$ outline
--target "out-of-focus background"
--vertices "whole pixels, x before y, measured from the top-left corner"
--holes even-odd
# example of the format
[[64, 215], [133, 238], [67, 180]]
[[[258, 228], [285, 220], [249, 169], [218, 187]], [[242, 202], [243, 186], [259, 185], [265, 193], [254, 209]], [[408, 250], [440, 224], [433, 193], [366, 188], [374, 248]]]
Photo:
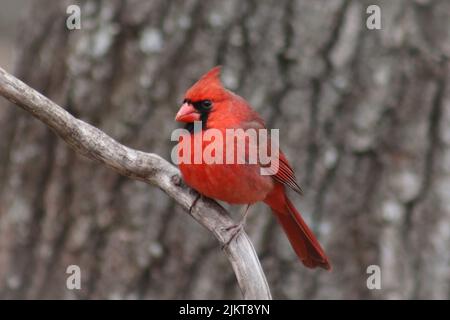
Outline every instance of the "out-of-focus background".
[[13, 59], [16, 36], [17, 36], [19, 27], [18, 23], [20, 18], [25, 14], [24, 9], [28, 2], [31, 2], [28, 0], [19, 0], [15, 1], [1, 1], [0, 20], [0, 65], [6, 70], [11, 70], [13, 63]]
[[[294, 167], [306, 196], [293, 198], [316, 233], [333, 263], [333, 272], [303, 268], [268, 210], [262, 204], [252, 207], [246, 228], [254, 243], [275, 299], [415, 298], [450, 299], [450, 92], [449, 77], [450, 37], [450, 0], [359, 1], [353, 0], [287, 0], [245, 1], [235, 0], [33, 1], [2, 0], [0, 14], [0, 65], [77, 116], [107, 132], [122, 143], [169, 158], [171, 149], [170, 132], [178, 126], [172, 121], [185, 91], [205, 70], [222, 63], [225, 85], [246, 98], [265, 118], [269, 127], [281, 129], [281, 145]], [[115, 298], [140, 299], [185, 298], [241, 298], [234, 275], [216, 240], [159, 190], [120, 176], [71, 152], [48, 128], [18, 108], [0, 98], [0, 298]], [[65, 27], [67, 6], [74, 2], [80, 4], [82, 29], [70, 31]], [[66, 289], [66, 268], [73, 263], [82, 268], [82, 290]], [[366, 29], [367, 7], [373, 3], [381, 6], [382, 30]], [[381, 290], [368, 290], [366, 269], [370, 264], [381, 267]], [[239, 207], [232, 208], [238, 218]]]

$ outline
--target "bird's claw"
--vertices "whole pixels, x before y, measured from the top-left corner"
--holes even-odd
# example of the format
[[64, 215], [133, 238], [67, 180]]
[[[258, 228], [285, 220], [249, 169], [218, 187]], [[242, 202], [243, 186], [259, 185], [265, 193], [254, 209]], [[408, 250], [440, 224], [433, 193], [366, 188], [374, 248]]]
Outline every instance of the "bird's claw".
[[224, 228], [221, 230], [228, 231], [232, 230], [228, 240], [222, 245], [222, 249], [228, 247], [232, 240], [235, 239], [238, 234], [242, 231], [244, 231], [244, 227], [246, 222], [246, 218], [248, 213], [248, 209], [250, 208], [250, 204], [248, 204], [241, 220], [240, 223], [232, 225]]
[[197, 202], [201, 197], [201, 195], [202, 194], [198, 193], [195, 199], [189, 209], [189, 214], [192, 215], [192, 211]]
[[222, 249], [224, 249], [229, 246], [229, 245], [233, 239], [235, 239], [238, 234], [242, 231], [243, 231], [243, 224], [241, 223], [233, 225], [223, 228], [224, 231], [231, 231], [230, 235], [227, 241], [222, 245]]

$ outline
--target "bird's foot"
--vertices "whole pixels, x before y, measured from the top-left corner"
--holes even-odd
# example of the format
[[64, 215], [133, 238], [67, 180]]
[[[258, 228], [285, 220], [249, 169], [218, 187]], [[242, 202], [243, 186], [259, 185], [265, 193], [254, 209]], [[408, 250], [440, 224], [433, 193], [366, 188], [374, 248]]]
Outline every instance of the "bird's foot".
[[251, 205], [252, 204], [247, 205], [240, 223], [224, 228], [222, 229], [226, 231], [231, 231], [229, 238], [222, 246], [222, 249], [229, 246], [229, 245], [233, 239], [235, 239], [238, 234], [242, 231], [244, 231], [244, 227], [246, 223], [246, 220], [249, 209]]
[[197, 202], [201, 197], [201, 194], [199, 193], [197, 193], [197, 195], [195, 199], [189, 209], [189, 214], [192, 215], [192, 211]]
[[243, 223], [239, 223], [222, 229], [225, 231], [230, 232], [230, 234], [228, 240], [222, 245], [222, 249], [228, 247], [232, 240], [235, 239], [238, 234], [242, 231], [244, 231], [244, 225]]

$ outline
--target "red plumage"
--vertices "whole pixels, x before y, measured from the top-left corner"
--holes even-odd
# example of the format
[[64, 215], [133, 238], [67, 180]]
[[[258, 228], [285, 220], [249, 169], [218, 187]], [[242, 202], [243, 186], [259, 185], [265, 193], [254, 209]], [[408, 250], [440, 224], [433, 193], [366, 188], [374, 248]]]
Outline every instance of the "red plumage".
[[[278, 171], [273, 175], [261, 175], [261, 164], [206, 164], [180, 163], [179, 167], [185, 182], [203, 195], [233, 204], [251, 204], [262, 201], [269, 205], [285, 232], [294, 250], [305, 266], [312, 268], [319, 267], [326, 269], [331, 269], [328, 259], [317, 240], [287, 196], [285, 186], [301, 194], [301, 190], [296, 181], [295, 174], [284, 155], [280, 150]], [[193, 145], [196, 135], [204, 135], [206, 130], [214, 128], [221, 131], [225, 134], [225, 129], [265, 129], [264, 121], [260, 117], [243, 98], [225, 89], [220, 82], [220, 67], [215, 67], [207, 73], [188, 90], [185, 95], [185, 100], [176, 117], [177, 121], [189, 123], [200, 120], [206, 121], [206, 125], [202, 131], [181, 138], [191, 139]], [[235, 156], [247, 158], [250, 148], [259, 148], [260, 145], [246, 146], [245, 154]], [[202, 152], [209, 145], [210, 141], [203, 141], [202, 146], [198, 152]], [[203, 101], [209, 101], [206, 108], [198, 107]], [[195, 158], [192, 151], [190, 159]], [[259, 144], [268, 142], [257, 141]]]

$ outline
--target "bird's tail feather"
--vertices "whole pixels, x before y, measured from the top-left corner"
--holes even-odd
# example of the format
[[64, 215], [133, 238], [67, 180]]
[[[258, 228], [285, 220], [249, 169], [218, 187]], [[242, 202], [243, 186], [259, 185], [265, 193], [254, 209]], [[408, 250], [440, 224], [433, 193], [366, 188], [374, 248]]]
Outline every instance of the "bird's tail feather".
[[284, 206], [276, 205], [272, 205], [270, 200], [266, 202], [271, 206], [272, 210], [285, 232], [294, 250], [305, 266], [311, 268], [320, 267], [331, 271], [331, 266], [328, 259], [318, 241], [297, 210], [284, 193], [283, 193], [285, 204]]

